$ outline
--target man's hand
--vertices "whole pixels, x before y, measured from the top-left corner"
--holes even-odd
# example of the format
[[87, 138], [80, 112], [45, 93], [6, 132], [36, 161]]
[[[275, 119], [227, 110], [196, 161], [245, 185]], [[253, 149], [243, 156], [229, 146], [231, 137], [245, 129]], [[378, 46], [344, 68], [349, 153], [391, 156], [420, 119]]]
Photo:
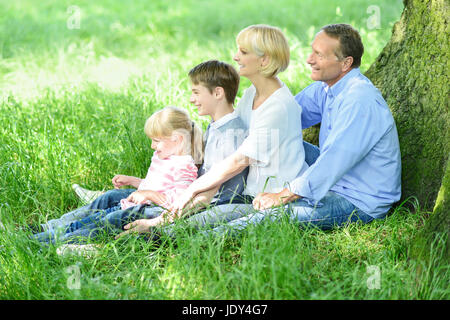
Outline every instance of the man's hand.
[[296, 200], [302, 197], [291, 192], [287, 188], [278, 193], [260, 193], [255, 197], [253, 201], [253, 205], [254, 209], [258, 210], [262, 210], [267, 209], [288, 203]]

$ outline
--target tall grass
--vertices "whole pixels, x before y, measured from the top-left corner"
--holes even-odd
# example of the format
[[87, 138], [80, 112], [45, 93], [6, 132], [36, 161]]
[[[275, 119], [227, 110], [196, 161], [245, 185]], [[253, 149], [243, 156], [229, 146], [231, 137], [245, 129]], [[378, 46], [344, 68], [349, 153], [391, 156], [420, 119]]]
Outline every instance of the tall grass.
[[[423, 212], [419, 209], [412, 213], [399, 206], [388, 219], [365, 225], [356, 224], [326, 232], [308, 228], [304, 229], [286, 221], [277, 224], [265, 223], [248, 229], [236, 238], [220, 237], [205, 238], [179, 223], [177, 240], [165, 239], [159, 247], [134, 236], [114, 242], [107, 236], [97, 242], [103, 247], [97, 256], [89, 258], [57, 255], [54, 247], [43, 248], [27, 238], [29, 234], [18, 227], [56, 217], [81, 204], [69, 188], [73, 182], [95, 189], [108, 188], [115, 172], [144, 177], [150, 161], [150, 144], [143, 132], [144, 120], [156, 110], [170, 104], [186, 107], [194, 119], [205, 127], [209, 119], [200, 118], [188, 103], [189, 89], [186, 75], [189, 69], [203, 60], [217, 58], [231, 63], [235, 47], [234, 38], [241, 28], [254, 23], [266, 23], [279, 26], [285, 31], [292, 49], [291, 67], [280, 76], [294, 94], [311, 82], [305, 61], [312, 38], [323, 24], [348, 21], [361, 31], [366, 50], [362, 66], [364, 72], [390, 37], [392, 24], [398, 19], [402, 8], [401, 1], [243, 1], [76, 1], [0, 1], [0, 121], [0, 220], [5, 228], [0, 230], [0, 298], [7, 299], [364, 299], [448, 299], [448, 265], [431, 268], [423, 265], [421, 274], [415, 274], [417, 262], [409, 260], [406, 251], [410, 241], [422, 224]], [[74, 4], [81, 10], [80, 29], [69, 29], [66, 24], [71, 14], [66, 10]], [[381, 29], [368, 29], [369, 5], [380, 7]], [[369, 266], [376, 266], [381, 273], [380, 289], [368, 289]], [[437, 241], [433, 255], [438, 259], [442, 249], [442, 244]], [[238, 96], [249, 83], [244, 78]]]

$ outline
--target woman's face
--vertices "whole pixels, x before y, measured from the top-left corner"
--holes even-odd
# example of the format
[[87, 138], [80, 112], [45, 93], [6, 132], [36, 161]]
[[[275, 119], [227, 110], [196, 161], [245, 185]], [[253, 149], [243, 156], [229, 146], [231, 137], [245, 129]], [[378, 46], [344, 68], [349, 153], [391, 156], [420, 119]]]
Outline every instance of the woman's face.
[[246, 48], [238, 45], [238, 50], [233, 58], [237, 62], [239, 66], [239, 75], [244, 76], [248, 78], [252, 78], [252, 75], [259, 74], [262, 64], [263, 57], [258, 56], [253, 52]]

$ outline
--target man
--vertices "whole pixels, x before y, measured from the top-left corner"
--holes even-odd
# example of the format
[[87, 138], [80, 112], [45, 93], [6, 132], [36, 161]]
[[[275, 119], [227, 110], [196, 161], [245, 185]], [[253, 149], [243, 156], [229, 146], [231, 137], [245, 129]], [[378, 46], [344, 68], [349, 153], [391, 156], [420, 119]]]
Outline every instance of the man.
[[306, 162], [310, 165], [309, 169], [292, 181], [285, 189], [278, 193], [261, 193], [256, 196], [253, 203], [255, 209], [261, 210], [282, 204], [289, 204], [295, 218], [301, 222], [313, 223], [324, 229], [350, 221], [361, 220], [365, 223], [385, 217], [392, 204], [400, 199], [401, 191], [401, 161], [397, 130], [391, 113], [379, 90], [364, 76], [360, 72], [359, 68], [364, 49], [360, 36], [356, 30], [347, 24], [326, 25], [317, 34], [312, 44], [312, 52], [306, 60], [312, 69], [311, 78], [316, 81], [295, 96], [296, 100], [302, 108], [302, 124], [304, 129], [320, 122], [319, 148], [305, 143]]

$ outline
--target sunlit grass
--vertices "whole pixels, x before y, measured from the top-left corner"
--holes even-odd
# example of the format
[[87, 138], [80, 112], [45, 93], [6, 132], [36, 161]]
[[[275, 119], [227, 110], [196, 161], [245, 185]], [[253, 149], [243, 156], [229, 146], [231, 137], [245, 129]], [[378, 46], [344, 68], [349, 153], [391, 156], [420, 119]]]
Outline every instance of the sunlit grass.
[[[165, 238], [159, 247], [134, 237], [116, 241], [106, 236], [98, 241], [101, 246], [99, 254], [91, 258], [58, 256], [54, 247], [42, 248], [27, 238], [28, 233], [17, 227], [56, 217], [80, 205], [70, 187], [73, 182], [94, 189], [108, 188], [115, 172], [144, 177], [150, 162], [150, 144], [143, 131], [144, 120], [154, 111], [167, 105], [175, 105], [187, 108], [195, 120], [205, 128], [209, 119], [199, 117], [188, 102], [189, 92], [187, 71], [202, 61], [214, 58], [232, 63], [236, 34], [245, 26], [255, 23], [267, 23], [281, 27], [288, 37], [292, 57], [289, 69], [280, 76], [294, 94], [311, 82], [305, 60], [315, 33], [326, 23], [350, 22], [360, 30], [366, 49], [361, 70], [366, 70], [389, 39], [393, 23], [399, 18], [402, 8], [401, 1], [258, 1], [85, 1], [76, 1], [81, 11], [80, 29], [67, 29], [68, 9], [72, 1], [31, 1], [0, 2], [0, 121], [0, 220], [5, 229], [0, 229], [0, 298], [7, 299], [384, 299], [447, 299], [448, 266], [441, 266], [439, 272], [425, 266], [423, 274], [415, 275], [416, 262], [408, 260], [407, 246], [423, 222], [423, 213], [418, 207], [416, 214], [400, 205], [388, 219], [365, 225], [356, 224], [326, 232], [313, 229], [302, 229], [286, 221], [277, 224], [265, 223], [248, 229], [236, 238], [213, 237], [206, 239], [179, 224], [177, 241]], [[369, 290], [367, 286], [367, 266], [377, 266], [381, 271], [381, 289]], [[380, 29], [367, 28], [367, 7], [378, 4], [380, 11]], [[72, 289], [73, 270], [79, 270], [80, 289]], [[250, 83], [243, 79], [238, 97]], [[437, 259], [443, 247], [437, 243], [434, 254]]]

